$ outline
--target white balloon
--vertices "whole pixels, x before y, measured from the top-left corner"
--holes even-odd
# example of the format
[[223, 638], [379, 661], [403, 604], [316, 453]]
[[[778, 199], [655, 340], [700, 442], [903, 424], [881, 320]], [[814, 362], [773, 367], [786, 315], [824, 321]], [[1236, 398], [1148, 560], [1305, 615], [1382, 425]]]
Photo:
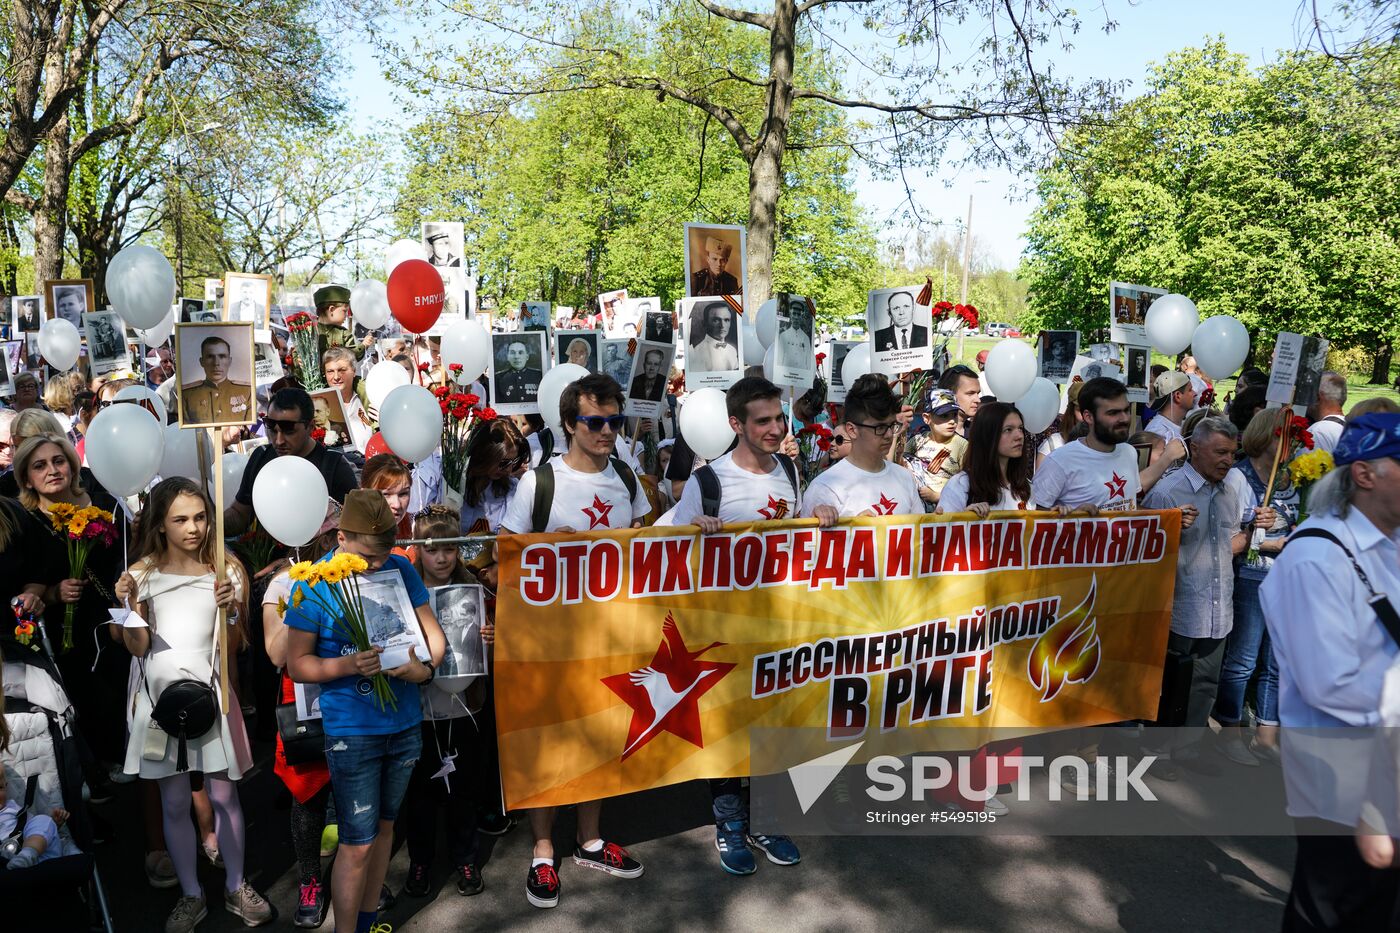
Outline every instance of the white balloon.
[[142, 329], [137, 327], [136, 332], [142, 343], [147, 347], [157, 347], [163, 345], [172, 335], [175, 322], [175, 313], [172, 308], [163, 318], [150, 328]]
[[716, 388], [708, 387], [689, 392], [686, 396], [680, 410], [680, 431], [686, 442], [697, 455], [707, 460], [713, 460], [723, 454], [735, 440], [735, 434], [729, 423], [725, 392]]
[[395, 267], [407, 259], [416, 259], [427, 260], [427, 251], [419, 241], [404, 239], [400, 239], [391, 244], [387, 250], [386, 261], [386, 274], [391, 273]]
[[776, 339], [777, 327], [777, 302], [776, 298], [770, 298], [761, 305], [757, 311], [755, 329], [759, 340], [764, 348], [771, 346]]
[[371, 406], [377, 409], [381, 407], [382, 403], [393, 389], [410, 384], [409, 374], [402, 364], [384, 359], [370, 368], [365, 380], [366, 391]]
[[1169, 355], [1179, 353], [1189, 345], [1199, 321], [1199, 313], [1193, 302], [1183, 295], [1172, 293], [1156, 299], [1150, 306], [1145, 319], [1145, 329], [1148, 340], [1159, 352]]
[[63, 371], [71, 369], [77, 361], [80, 351], [80, 335], [76, 327], [67, 320], [60, 318], [54, 318], [44, 322], [41, 326], [38, 338], [38, 347], [45, 361], [56, 370]]
[[[168, 420], [168, 412], [165, 404], [158, 394], [151, 389], [143, 385], [132, 385], [122, 389], [114, 396], [114, 401], [120, 401], [133, 400], [138, 403], [136, 407], [140, 407], [149, 414], [153, 414], [157, 423], [163, 430]], [[143, 406], [149, 405], [156, 410], [152, 412]]]
[[754, 326], [746, 320], [741, 325], [743, 329], [744, 362], [745, 366], [759, 366], [764, 364], [765, 354], [764, 350], [765, 346], [759, 339]]
[[197, 435], [201, 429], [181, 429], [177, 422], [166, 426], [164, 430], [163, 454], [159, 473], [164, 478], [177, 476], [193, 479], [197, 481], [201, 480], [200, 457]]
[[176, 294], [175, 272], [164, 254], [152, 247], [137, 243], [120, 250], [111, 260], [106, 273], [105, 288], [112, 307], [132, 328], [143, 329], [155, 327], [169, 311]]
[[437, 398], [425, 387], [414, 385], [403, 385], [391, 390], [378, 407], [382, 435], [389, 448], [402, 459], [411, 463], [418, 463], [428, 458], [440, 444], [442, 431], [442, 412]]
[[848, 391], [859, 377], [871, 372], [871, 360], [870, 347], [868, 343], [864, 343], [849, 350], [843, 361], [841, 371], [841, 382]]
[[305, 458], [296, 456], [278, 456], [267, 462], [254, 480], [252, 494], [254, 512], [262, 528], [275, 540], [289, 547], [299, 547], [310, 542], [324, 521], [329, 498], [326, 482], [317, 467]]
[[85, 433], [85, 453], [88, 465], [100, 483], [110, 492], [120, 498], [143, 492], [160, 471], [164, 450], [163, 428], [144, 410], [135, 404], [117, 404], [101, 410], [92, 420]]
[[374, 330], [382, 326], [388, 321], [390, 314], [387, 299], [387, 289], [384, 283], [373, 280], [362, 280], [354, 285], [351, 292], [351, 310], [357, 324], [368, 330]]
[[[249, 455], [237, 452], [224, 453], [222, 460], [223, 486], [223, 495], [220, 507], [224, 509], [230, 508], [233, 504], [249, 459]], [[208, 494], [212, 500], [215, 492], [215, 485], [211, 476], [208, 487]]]
[[589, 370], [577, 364], [565, 363], [553, 367], [545, 373], [538, 386], [538, 402], [541, 415], [547, 426], [561, 427], [560, 398], [565, 388], [572, 383], [590, 374]]
[[988, 386], [999, 401], [1010, 403], [1018, 402], [1030, 389], [1038, 374], [1038, 365], [1035, 352], [1029, 344], [1014, 338], [1003, 338], [990, 350], [986, 363], [985, 372]]
[[491, 353], [491, 337], [477, 320], [457, 319], [446, 326], [441, 339], [441, 358], [444, 366], [462, 364], [462, 377], [469, 382], [478, 378], [488, 369]]
[[775, 343], [767, 347], [762, 364], [764, 377], [771, 382], [776, 382], [775, 377], [776, 352], [777, 346]]
[[1058, 416], [1060, 399], [1059, 386], [1043, 377], [1036, 377], [1030, 388], [1015, 404], [1017, 410], [1021, 415], [1029, 444], [1029, 436], [1040, 433], [1048, 428]]
[[1194, 330], [1191, 342], [1192, 354], [1201, 370], [1213, 380], [1223, 379], [1235, 373], [1243, 364], [1248, 354], [1250, 341], [1246, 328], [1237, 319], [1224, 315], [1216, 315], [1205, 320]]

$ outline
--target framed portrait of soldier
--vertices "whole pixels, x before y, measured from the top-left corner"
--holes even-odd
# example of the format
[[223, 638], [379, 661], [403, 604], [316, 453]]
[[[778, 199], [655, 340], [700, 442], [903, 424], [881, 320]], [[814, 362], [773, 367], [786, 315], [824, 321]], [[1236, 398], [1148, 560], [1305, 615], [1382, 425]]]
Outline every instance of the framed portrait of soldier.
[[601, 361], [599, 349], [600, 334], [595, 330], [559, 330], [554, 332], [554, 360], [556, 364], [571, 363], [582, 366], [592, 372], [601, 372]]
[[524, 331], [516, 333], [492, 335], [492, 356], [488, 372], [490, 381], [489, 388], [494, 410], [502, 414], [529, 414], [538, 412], [539, 383], [548, 367], [548, 334], [544, 331]]
[[11, 300], [11, 309], [13, 328], [14, 335], [30, 334], [37, 334], [41, 328], [44, 320], [42, 296], [38, 295], [28, 295], [26, 296], [14, 296]]
[[1039, 360], [1040, 376], [1057, 384], [1069, 383], [1078, 356], [1080, 335], [1078, 331], [1062, 330], [1054, 330], [1041, 332], [1039, 344]]
[[130, 367], [123, 321], [114, 311], [90, 312], [84, 316], [85, 333], [92, 372], [96, 375]]
[[661, 416], [669, 372], [669, 364], [673, 354], [673, 345], [638, 341], [632, 360], [632, 366], [628, 382], [624, 383], [626, 403], [624, 413], [630, 417], [657, 418]]
[[[481, 630], [482, 621], [485, 617], [482, 586], [473, 584], [456, 584], [429, 589], [431, 608], [441, 627], [447, 643], [443, 661], [435, 673], [435, 678], [469, 678], [483, 676], [486, 672]], [[460, 686], [454, 681], [453, 688], [459, 690]]]
[[1118, 282], [1110, 282], [1110, 340], [1115, 343], [1143, 346], [1149, 344], [1145, 326], [1146, 315], [1154, 300], [1168, 293], [1163, 289]]
[[812, 386], [816, 371], [815, 352], [813, 343], [814, 315], [806, 297], [780, 293], [773, 299], [777, 304], [777, 327], [774, 352], [773, 381], [779, 385], [805, 389]]
[[176, 376], [180, 390], [179, 421], [181, 428], [239, 426], [251, 424], [256, 417], [254, 335], [252, 322], [182, 323], [175, 326]]
[[867, 331], [871, 334], [872, 371], [893, 375], [916, 369], [928, 370], [932, 364], [932, 314], [930, 306], [918, 304], [920, 286], [902, 288], [878, 289], [869, 291], [866, 316]]
[[310, 391], [313, 407], [313, 437], [319, 431], [324, 432], [319, 438], [326, 447], [343, 447], [352, 443], [352, 438], [342, 400], [338, 389], [334, 388]]
[[49, 280], [44, 283], [45, 303], [50, 312], [48, 317], [65, 319], [81, 332], [83, 327], [83, 315], [95, 310], [93, 281], [89, 279], [78, 280]]
[[628, 348], [633, 342], [627, 339], [603, 339], [601, 350], [602, 356], [601, 371], [612, 377], [620, 386], [625, 388], [628, 384], [632, 365], [632, 358]]
[[432, 221], [423, 223], [421, 227], [422, 243], [429, 263], [440, 269], [461, 269], [463, 265], [464, 245], [464, 225], [459, 222]]
[[523, 301], [520, 306], [519, 323], [519, 331], [547, 331], [551, 326], [551, 303], [544, 301]]
[[686, 384], [688, 389], [711, 387], [726, 389], [743, 376], [743, 332], [739, 311], [723, 298], [691, 298], [684, 300]]
[[746, 259], [745, 252], [746, 228], [739, 225], [721, 225], [689, 223], [684, 224], [686, 293], [688, 297], [743, 295], [746, 273]]
[[224, 284], [223, 320], [230, 322], [251, 323], [261, 329], [269, 328], [273, 281], [271, 276], [258, 274], [226, 272]]
[[1129, 401], [1147, 403], [1149, 399], [1148, 377], [1150, 370], [1150, 346], [1123, 346], [1122, 358]]
[[[598, 315], [595, 319], [595, 327], [603, 331], [607, 337], [614, 338], [626, 336], [634, 337], [636, 319], [630, 316], [628, 291], [623, 289], [602, 293], [597, 296]], [[624, 327], [630, 320], [634, 325], [633, 334], [624, 334]]]

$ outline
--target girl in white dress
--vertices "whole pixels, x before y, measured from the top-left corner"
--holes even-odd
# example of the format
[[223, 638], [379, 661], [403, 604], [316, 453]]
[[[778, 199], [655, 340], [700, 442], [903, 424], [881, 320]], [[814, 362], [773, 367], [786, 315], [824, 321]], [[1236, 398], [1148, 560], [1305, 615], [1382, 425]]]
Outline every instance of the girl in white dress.
[[215, 814], [215, 827], [226, 873], [225, 907], [250, 926], [271, 921], [271, 906], [243, 879], [244, 823], [235, 783], [253, 765], [237, 697], [229, 697], [229, 714], [216, 716], [214, 726], [204, 735], [187, 741], [188, 770], [177, 771], [177, 740], [151, 726], [152, 703], [168, 685], [183, 679], [212, 684], [218, 696], [216, 629], [221, 608], [229, 613], [228, 651], [237, 652], [242, 628], [234, 623], [241, 617], [246, 580], [236, 560], [229, 563], [226, 579], [215, 583], [213, 541], [209, 526], [212, 506], [199, 485], [185, 478], [169, 478], [154, 487], [142, 518], [138, 558], [117, 583], [116, 596], [147, 623], [132, 619], [119, 631], [127, 648], [140, 662], [145, 675], [134, 679], [127, 706], [132, 712], [124, 772], [159, 782], [164, 830], [183, 894], [166, 923], [166, 933], [185, 933], [208, 914], [197, 874], [197, 839], [190, 817], [191, 797], [190, 771], [202, 771]]

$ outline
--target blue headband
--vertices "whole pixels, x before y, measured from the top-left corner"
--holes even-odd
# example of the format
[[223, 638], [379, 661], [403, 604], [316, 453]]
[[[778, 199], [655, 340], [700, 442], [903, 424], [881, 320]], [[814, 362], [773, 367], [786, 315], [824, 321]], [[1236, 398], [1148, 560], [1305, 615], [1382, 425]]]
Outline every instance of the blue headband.
[[1335, 464], [1340, 466], [1359, 461], [1389, 458], [1400, 458], [1400, 414], [1374, 412], [1366, 414], [1348, 421], [1333, 454]]

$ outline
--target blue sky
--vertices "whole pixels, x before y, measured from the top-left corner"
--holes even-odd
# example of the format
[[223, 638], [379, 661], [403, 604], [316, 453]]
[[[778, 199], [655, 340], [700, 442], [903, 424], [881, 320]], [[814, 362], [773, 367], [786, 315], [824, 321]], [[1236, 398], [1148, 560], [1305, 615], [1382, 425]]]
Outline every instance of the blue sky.
[[[1042, 52], [1062, 75], [1079, 79], [1096, 78], [1130, 82], [1124, 95], [1140, 93], [1148, 66], [1175, 49], [1198, 45], [1219, 34], [1233, 50], [1247, 55], [1258, 66], [1274, 58], [1278, 50], [1297, 47], [1308, 24], [1301, 24], [1297, 0], [1102, 0], [1108, 17], [1117, 21], [1117, 27], [1107, 35], [1097, 27], [1106, 16], [1096, 4], [1082, 12], [1086, 28], [1074, 38], [1075, 48], [1069, 52], [1047, 46]], [[998, 265], [1015, 266], [1023, 246], [1022, 234], [1033, 203], [1023, 195], [1027, 180], [1001, 171], [947, 170], [907, 173], [922, 217], [930, 225], [941, 222], [945, 231], [956, 231], [966, 214], [969, 195], [974, 196], [973, 229], [977, 242]], [[406, 126], [406, 106], [383, 77], [370, 47], [353, 44], [346, 55], [350, 65], [341, 84], [354, 123], [388, 128]], [[856, 187], [860, 198], [875, 221], [883, 224], [889, 217], [889, 206], [904, 201], [903, 185], [860, 177]], [[885, 239], [899, 239], [908, 228], [882, 229]], [[739, 4], [757, 9], [759, 5], [751, 1]]]

